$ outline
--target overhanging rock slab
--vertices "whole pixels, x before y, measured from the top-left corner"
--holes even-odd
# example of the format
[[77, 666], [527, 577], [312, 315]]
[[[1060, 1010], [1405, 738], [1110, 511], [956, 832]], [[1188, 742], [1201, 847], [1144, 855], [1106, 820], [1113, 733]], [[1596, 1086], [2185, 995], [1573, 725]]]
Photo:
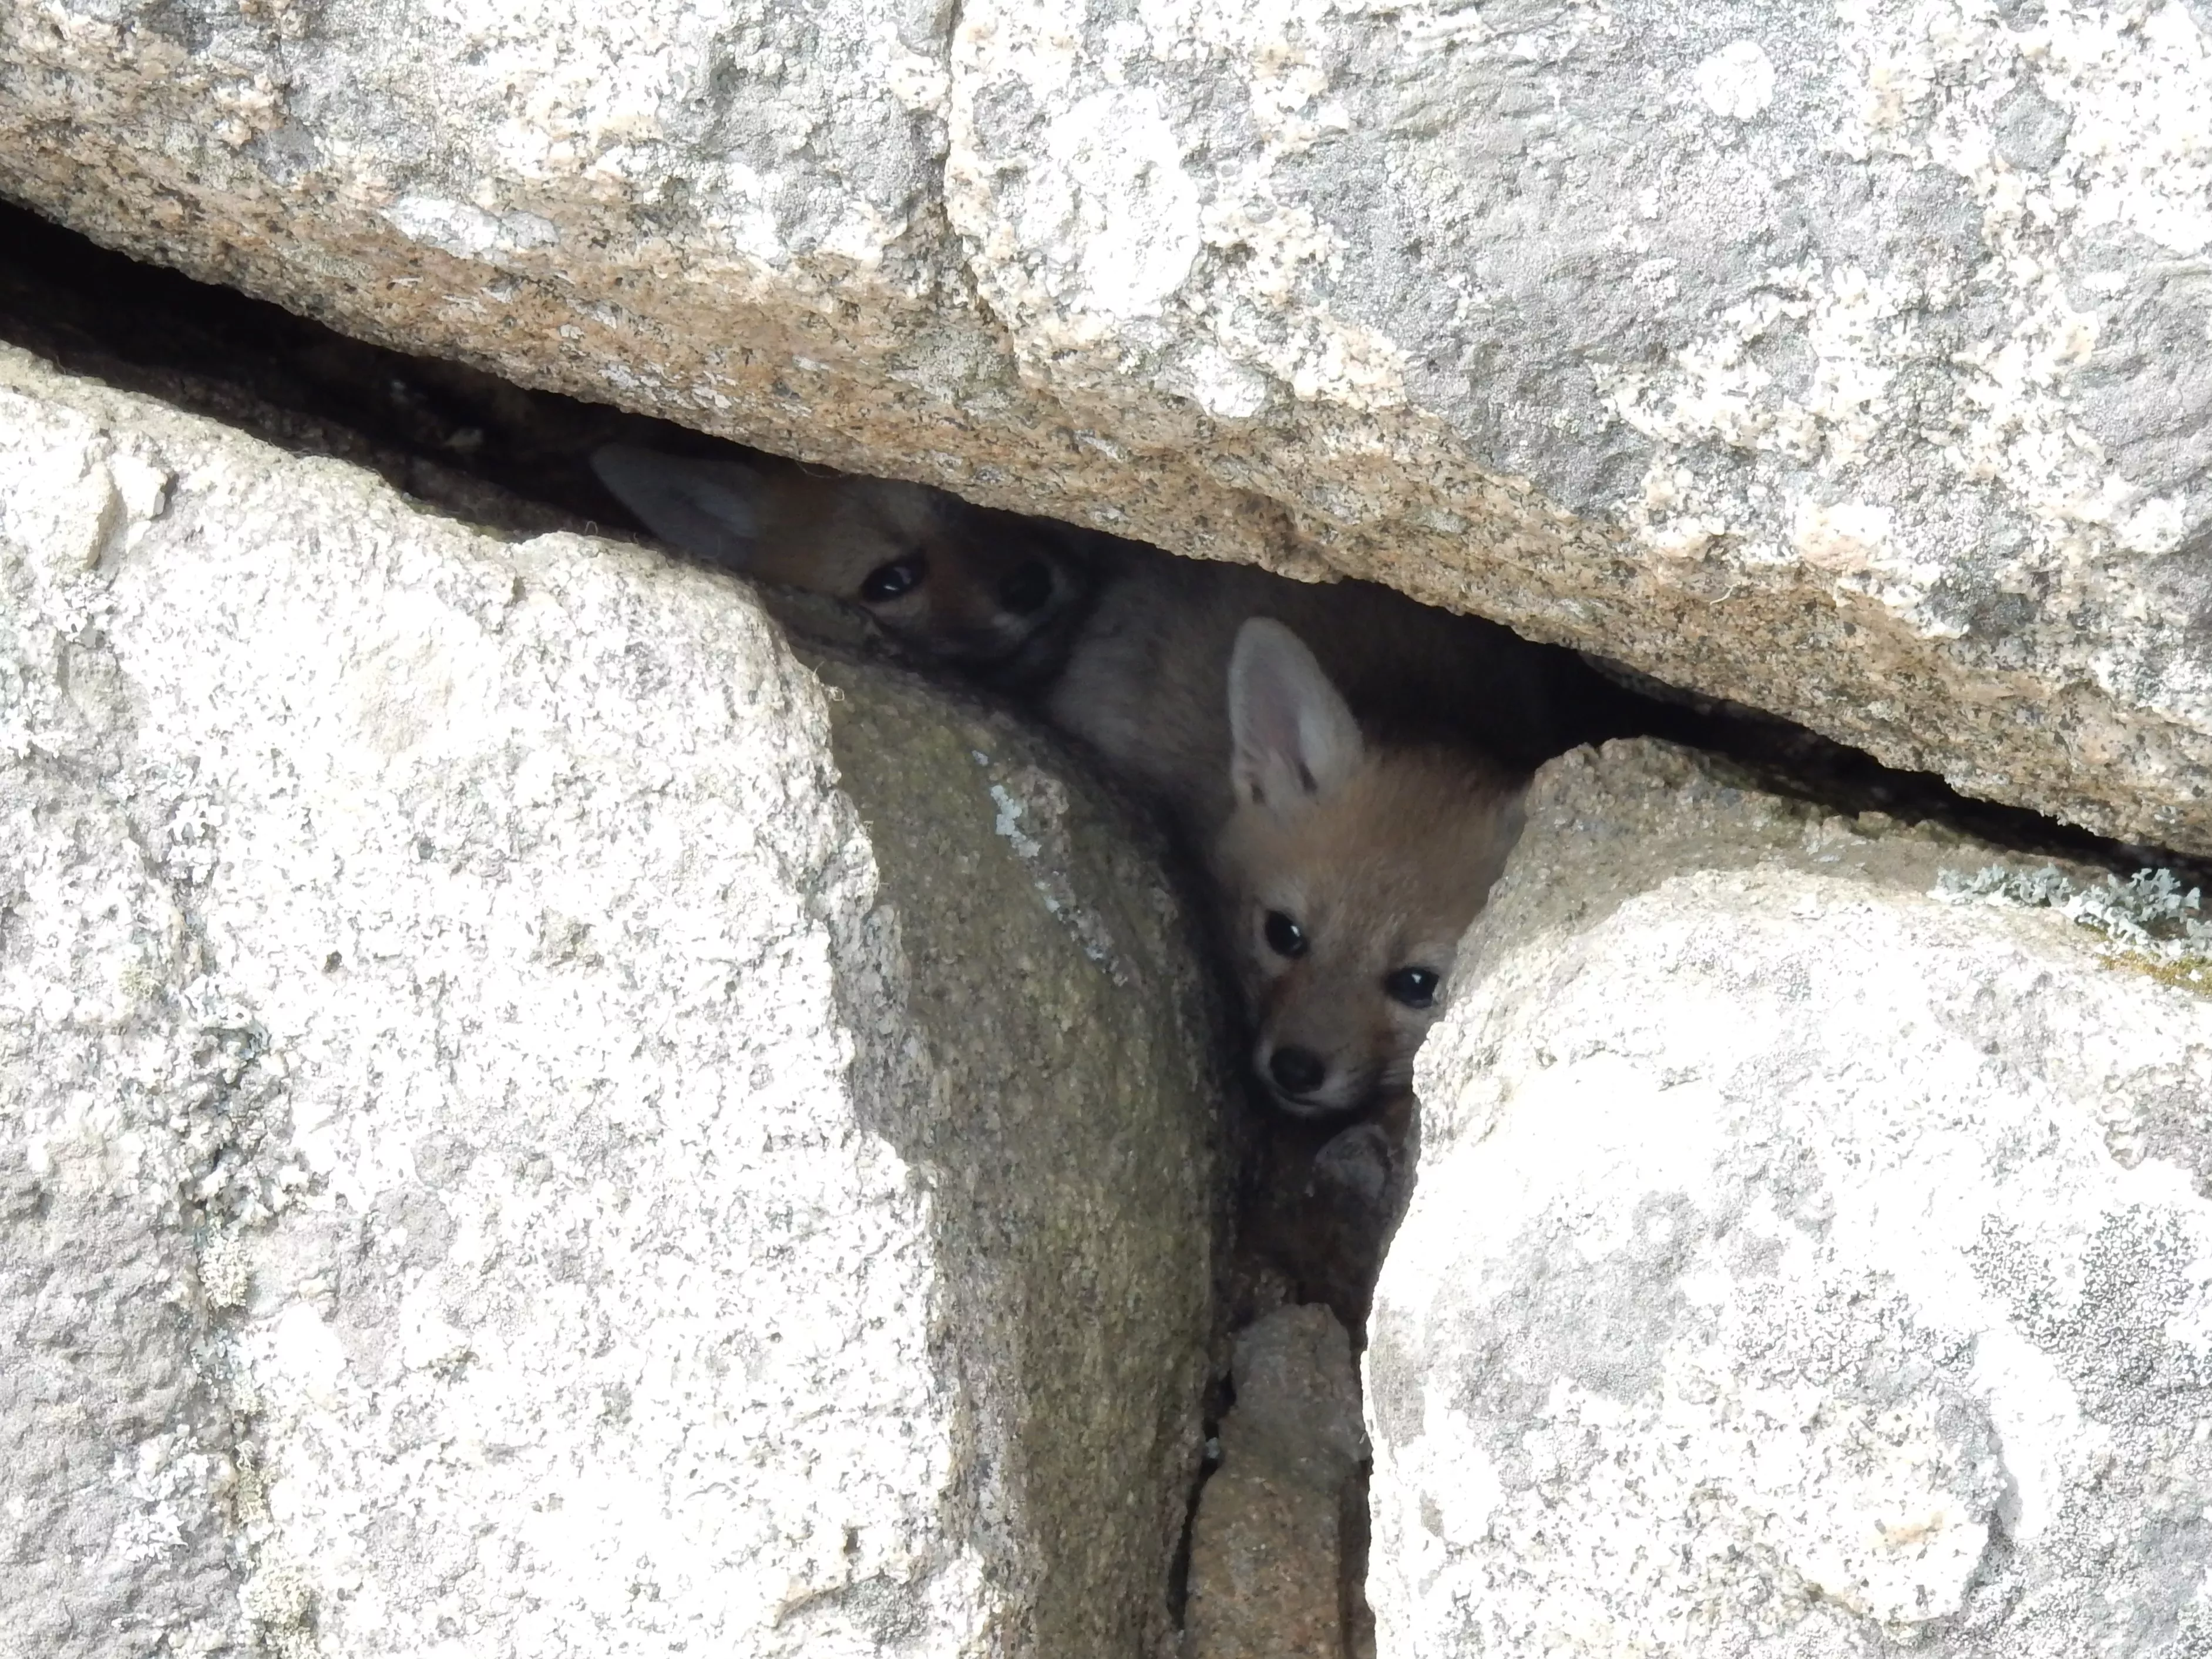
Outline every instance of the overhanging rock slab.
[[1104, 526], [1183, 550], [1363, 574], [1791, 716], [1898, 763], [2124, 836], [2212, 851], [2208, 319], [2212, 64], [2196, 0], [2113, 9], [2019, 0], [1457, 4], [1194, 3], [642, 4], [619, 13], [551, 0], [479, 14], [428, 7], [9, 0], [0, 9], [0, 190], [109, 243], [277, 300], [358, 332], [812, 458]]

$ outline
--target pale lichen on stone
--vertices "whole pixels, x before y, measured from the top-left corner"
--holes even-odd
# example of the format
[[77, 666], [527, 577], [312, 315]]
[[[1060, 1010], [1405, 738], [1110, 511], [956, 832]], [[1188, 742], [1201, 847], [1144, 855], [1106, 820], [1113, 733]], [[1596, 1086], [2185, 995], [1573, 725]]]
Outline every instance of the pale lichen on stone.
[[2148, 969], [2172, 983], [2212, 991], [2212, 926], [2203, 920], [2201, 889], [2184, 886], [2172, 870], [2141, 870], [2124, 881], [2108, 874], [2099, 883], [2084, 883], [2050, 865], [2027, 871], [1997, 863], [1970, 872], [1947, 869], [1940, 873], [1933, 893], [1941, 899], [1960, 903], [1980, 902], [2028, 909], [2045, 909], [2101, 936], [2116, 958]]
[[[1032, 870], [1033, 884], [1048, 910], [1068, 929], [1090, 960], [1105, 970], [1116, 985], [1127, 984], [1127, 971], [1119, 959], [1110, 928], [1097, 913], [1082, 902], [1067, 874], [1070, 849], [1065, 821], [1071, 805], [1065, 784], [1032, 765], [1007, 768], [989, 784], [991, 798], [998, 808], [993, 829]], [[988, 757], [979, 756], [979, 763], [989, 767]]]

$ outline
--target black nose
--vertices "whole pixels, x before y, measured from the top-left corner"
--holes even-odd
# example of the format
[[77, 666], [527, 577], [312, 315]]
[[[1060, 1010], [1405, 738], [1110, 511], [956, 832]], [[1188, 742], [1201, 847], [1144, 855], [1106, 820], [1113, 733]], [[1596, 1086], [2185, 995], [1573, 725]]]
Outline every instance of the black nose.
[[1327, 1076], [1327, 1065], [1321, 1056], [1306, 1048], [1289, 1046], [1277, 1048], [1268, 1060], [1268, 1070], [1275, 1084], [1286, 1094], [1292, 1097], [1303, 1097], [1319, 1087]]
[[1052, 599], [1055, 586], [1053, 569], [1042, 560], [1032, 559], [1018, 568], [999, 585], [998, 596], [1002, 605], [1012, 614], [1027, 617], [1044, 608]]

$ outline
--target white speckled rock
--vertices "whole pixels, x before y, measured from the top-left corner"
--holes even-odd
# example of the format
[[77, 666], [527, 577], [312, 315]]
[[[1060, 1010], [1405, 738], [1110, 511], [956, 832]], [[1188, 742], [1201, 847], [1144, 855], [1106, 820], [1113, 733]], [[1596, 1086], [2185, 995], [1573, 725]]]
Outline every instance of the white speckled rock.
[[0, 1652], [58, 1659], [271, 1650], [302, 1654], [1154, 1655], [1168, 1638], [1167, 1584], [1195, 1463], [1211, 1301], [1214, 1086], [1173, 905], [1127, 833], [1024, 732], [887, 670], [796, 660], [739, 583], [573, 536], [505, 544], [421, 512], [343, 465], [290, 460], [213, 424], [57, 375], [9, 351], [0, 358], [0, 1296], [5, 1333]]
[[1939, 870], [1984, 866], [1984, 849], [1873, 822], [1859, 826], [1759, 794], [1657, 746], [1617, 744], [1559, 761], [1535, 785], [1528, 832], [1477, 932], [1479, 969], [1421, 1058], [1425, 1142], [1415, 1198], [1383, 1271], [1366, 1364], [1376, 1535], [1369, 1589], [1389, 1659], [1498, 1655], [1875, 1656], [1895, 1650], [2002, 1659], [2204, 1652], [2212, 1620], [2212, 1004], [2056, 913], [1957, 902], [1934, 895]]
[[416, 0], [0, 0], [0, 190], [112, 243], [272, 297], [356, 331], [860, 471], [925, 477], [994, 503], [1060, 513], [1189, 551], [1367, 574], [1800, 720], [1899, 763], [2121, 835], [2212, 852], [2212, 374], [2205, 366], [2212, 233], [2212, 63], [2202, 0], [2082, 6], [2056, 0], [1411, 0], [1385, 7], [1321, 0], [974, 0], [951, 9], [903, 0], [652, 0], [616, 9], [558, 0], [458, 9]]

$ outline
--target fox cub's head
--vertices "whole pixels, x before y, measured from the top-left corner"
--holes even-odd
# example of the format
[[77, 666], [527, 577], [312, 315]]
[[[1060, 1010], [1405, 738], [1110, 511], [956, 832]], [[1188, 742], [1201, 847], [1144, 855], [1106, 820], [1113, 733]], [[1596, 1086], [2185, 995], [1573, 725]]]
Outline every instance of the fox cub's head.
[[1257, 1030], [1253, 1060], [1260, 1076], [1287, 1110], [1308, 1115], [1351, 1109], [1410, 1085], [1413, 1058], [1449, 987], [1460, 938], [1482, 908], [1520, 825], [1518, 787], [1480, 756], [1443, 749], [1372, 746], [1308, 648], [1281, 623], [1253, 617], [1239, 630], [1228, 676], [1235, 805], [1213, 852], [1231, 945]]
[[609, 489], [658, 537], [680, 549], [766, 580], [829, 595], [864, 609], [890, 635], [918, 654], [985, 673], [1018, 677], [1070, 627], [1086, 588], [1079, 562], [1054, 532], [1017, 515], [977, 507], [926, 485], [809, 472], [796, 465], [672, 456], [624, 444], [608, 444], [592, 453], [592, 466]]

